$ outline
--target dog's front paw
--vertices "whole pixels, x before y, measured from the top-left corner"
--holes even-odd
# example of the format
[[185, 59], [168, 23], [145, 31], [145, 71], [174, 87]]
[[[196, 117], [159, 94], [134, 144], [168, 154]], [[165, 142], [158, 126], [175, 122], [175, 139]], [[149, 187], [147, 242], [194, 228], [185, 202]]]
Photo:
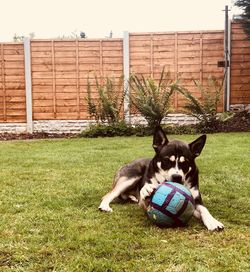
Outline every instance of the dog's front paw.
[[204, 223], [208, 230], [211, 231], [220, 231], [224, 229], [224, 225], [213, 217], [208, 218], [207, 221], [206, 219]]
[[101, 211], [106, 212], [112, 212], [113, 211], [111, 207], [108, 205], [102, 204], [101, 202], [101, 205], [97, 208]]
[[144, 200], [152, 194], [155, 189], [155, 188], [156, 187], [151, 184], [148, 183], [144, 185], [140, 192], [140, 199], [143, 200]]

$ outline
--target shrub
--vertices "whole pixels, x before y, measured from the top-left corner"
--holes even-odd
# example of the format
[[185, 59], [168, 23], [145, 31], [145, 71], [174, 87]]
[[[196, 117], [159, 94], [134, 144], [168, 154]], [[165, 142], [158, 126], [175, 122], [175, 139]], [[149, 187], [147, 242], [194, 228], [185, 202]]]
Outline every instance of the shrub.
[[123, 77], [120, 77], [118, 84], [115, 84], [115, 80], [108, 78], [99, 80], [105, 83], [101, 83], [100, 84], [96, 76], [96, 87], [98, 95], [98, 98], [94, 100], [92, 97], [92, 92], [91, 85], [88, 79], [87, 94], [87, 99], [88, 111], [91, 117], [95, 119], [97, 123], [101, 123], [108, 122], [109, 124], [113, 124], [119, 122], [121, 118], [122, 118], [120, 114], [124, 99], [123, 82]]
[[141, 125], [137, 125], [133, 126], [122, 121], [117, 123], [111, 124], [100, 124], [92, 125], [87, 129], [83, 131], [79, 134], [79, 137], [93, 138], [102, 137], [106, 137], [125, 136], [132, 136], [132, 135], [141, 137], [144, 136], [148, 136], [153, 135], [154, 131], [153, 129], [147, 126]]
[[[152, 136], [154, 133], [154, 129], [148, 126], [142, 125], [137, 125], [133, 126], [125, 123], [126, 122], [118, 122], [120, 123], [110, 124], [102, 124], [92, 125], [87, 129], [83, 131], [79, 134], [79, 137], [91, 138], [104, 137], [127, 136], [139, 136], [137, 137]], [[163, 125], [162, 127], [164, 131], [168, 134], [195, 134], [196, 130], [194, 126], [190, 125], [180, 125], [182, 126], [174, 125]]]
[[79, 136], [82, 137], [90, 138], [103, 137], [125, 136], [130, 136], [134, 134], [134, 130], [132, 126], [130, 125], [128, 125], [124, 122], [116, 122], [118, 123], [108, 124], [99, 124], [90, 126], [87, 130], [82, 131]]
[[152, 78], [146, 78], [143, 76], [139, 77], [136, 75], [132, 75], [130, 79], [130, 85], [132, 92], [130, 96], [132, 105], [139, 111], [146, 120], [150, 128], [153, 128], [161, 123], [162, 119], [167, 116], [170, 111], [170, 98], [173, 93], [178, 87], [177, 83], [172, 81], [170, 78], [169, 73], [165, 73], [163, 68], [159, 82]]
[[211, 132], [215, 131], [218, 123], [217, 115], [218, 111], [218, 105], [220, 101], [223, 84], [219, 84], [218, 80], [213, 77], [208, 77], [208, 87], [203, 87], [199, 81], [194, 81], [195, 85], [201, 94], [201, 100], [192, 95], [192, 93], [187, 90], [183, 88], [179, 88], [178, 91], [186, 97], [188, 101], [184, 107], [187, 113], [195, 117], [200, 121], [197, 127], [200, 132]]

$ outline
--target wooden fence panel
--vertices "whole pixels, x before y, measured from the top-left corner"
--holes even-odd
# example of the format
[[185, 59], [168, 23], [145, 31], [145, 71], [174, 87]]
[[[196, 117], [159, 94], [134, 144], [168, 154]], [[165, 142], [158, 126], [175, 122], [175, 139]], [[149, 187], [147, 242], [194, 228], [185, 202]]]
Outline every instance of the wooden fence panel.
[[[185, 32], [137, 34], [132, 32], [130, 35], [130, 72], [132, 73], [141, 74], [146, 77], [150, 76], [156, 79], [159, 79], [162, 70], [165, 65], [165, 70], [170, 72], [172, 79], [178, 80], [195, 95], [200, 98], [200, 92], [195, 87], [194, 80], [201, 82], [201, 84], [206, 85], [208, 77], [212, 75], [216, 77], [222, 84], [223, 78], [223, 68], [218, 67], [218, 61], [223, 61], [224, 57], [224, 31], [207, 31], [205, 32]], [[176, 93], [173, 102], [174, 111], [181, 111], [185, 103], [185, 99], [181, 95]], [[223, 94], [219, 108], [222, 110]]]
[[25, 89], [24, 54], [24, 48], [22, 43], [0, 43], [0, 122], [25, 122], [26, 118]]
[[240, 22], [232, 23], [231, 46], [231, 90], [230, 103], [231, 105], [238, 104], [250, 104], [250, 42], [241, 26]]
[[123, 72], [122, 43], [121, 39], [103, 40], [47, 41], [35, 40], [31, 42], [32, 64], [33, 98], [33, 116], [35, 120], [50, 119], [88, 119], [86, 96], [87, 98], [87, 89], [88, 81], [91, 82], [92, 94], [94, 98], [98, 95], [95, 86], [95, 77], [99, 80], [106, 77], [117, 78], [121, 76]]

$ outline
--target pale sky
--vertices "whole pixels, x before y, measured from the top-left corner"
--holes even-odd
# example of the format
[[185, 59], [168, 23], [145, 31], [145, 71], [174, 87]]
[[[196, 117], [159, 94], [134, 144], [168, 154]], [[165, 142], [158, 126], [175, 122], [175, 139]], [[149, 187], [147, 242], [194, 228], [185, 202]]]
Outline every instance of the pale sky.
[[55, 38], [65, 35], [69, 35], [73, 32], [85, 32], [88, 38], [103, 38], [109, 35], [111, 30], [113, 33], [113, 37], [123, 37], [123, 31], [136, 32], [153, 32], [197, 30], [212, 30], [216, 29], [220, 30], [224, 28], [224, 14], [223, 10], [226, 4], [232, 9], [231, 14], [235, 14], [240, 12], [232, 6], [232, 0], [0, 0], [1, 7], [0, 26], [0, 42], [5, 42], [12, 41], [15, 33], [20, 36], [29, 36], [29, 33], [34, 32], [36, 38], [40, 39], [47, 38]]

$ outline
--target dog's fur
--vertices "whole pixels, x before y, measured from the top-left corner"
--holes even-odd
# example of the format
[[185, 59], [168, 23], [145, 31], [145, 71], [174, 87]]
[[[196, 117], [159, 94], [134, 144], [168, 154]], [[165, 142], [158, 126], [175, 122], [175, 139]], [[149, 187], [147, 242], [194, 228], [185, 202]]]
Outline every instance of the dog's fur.
[[160, 126], [156, 128], [153, 140], [153, 146], [156, 154], [153, 159], [138, 159], [122, 167], [117, 173], [114, 180], [113, 188], [109, 193], [104, 196], [98, 210], [109, 212], [113, 212], [109, 205], [114, 199], [119, 197], [124, 200], [131, 200], [138, 203], [145, 210], [147, 209], [149, 196], [161, 183], [167, 180], [183, 184], [190, 190], [195, 201], [195, 209], [194, 216], [202, 221], [208, 230], [214, 231], [217, 230], [221, 230], [224, 228], [223, 224], [218, 221], [214, 218], [203, 204], [200, 192], [199, 193], [198, 174], [198, 169], [195, 163], [195, 158], [200, 155], [206, 141], [206, 135], [203, 135], [191, 143], [189, 144], [176, 140], [172, 141], [168, 141], [167, 137]]

